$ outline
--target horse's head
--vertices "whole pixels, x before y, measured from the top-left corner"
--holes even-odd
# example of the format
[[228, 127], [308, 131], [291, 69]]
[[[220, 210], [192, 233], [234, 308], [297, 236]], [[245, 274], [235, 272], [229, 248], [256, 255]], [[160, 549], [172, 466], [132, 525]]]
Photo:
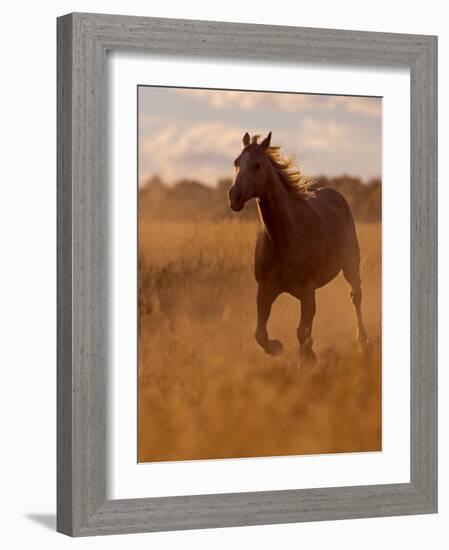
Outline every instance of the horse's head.
[[234, 162], [235, 170], [235, 176], [234, 181], [229, 190], [228, 194], [230, 206], [234, 211], [240, 211], [248, 200], [255, 197], [260, 197], [264, 191], [268, 173], [268, 161], [266, 151], [270, 145], [271, 137], [271, 131], [259, 145], [257, 142], [259, 136], [253, 136], [252, 140], [247, 132], [242, 138], [243, 148], [241, 153]]

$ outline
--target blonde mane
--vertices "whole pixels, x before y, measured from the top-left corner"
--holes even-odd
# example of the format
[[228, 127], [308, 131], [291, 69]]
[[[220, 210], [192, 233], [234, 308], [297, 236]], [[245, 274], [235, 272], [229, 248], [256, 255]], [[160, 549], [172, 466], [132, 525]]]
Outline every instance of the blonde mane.
[[314, 196], [314, 192], [312, 188], [314, 181], [312, 178], [304, 176], [301, 172], [294, 158], [285, 156], [282, 154], [280, 146], [270, 146], [267, 150], [267, 155], [285, 188], [297, 198], [302, 199], [306, 199]]

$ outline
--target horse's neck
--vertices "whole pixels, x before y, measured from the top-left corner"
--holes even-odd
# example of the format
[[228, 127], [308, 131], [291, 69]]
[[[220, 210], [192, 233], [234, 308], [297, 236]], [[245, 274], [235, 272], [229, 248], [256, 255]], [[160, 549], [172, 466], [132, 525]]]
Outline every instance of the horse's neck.
[[298, 202], [291, 195], [280, 180], [273, 167], [271, 168], [269, 178], [267, 182], [264, 194], [258, 199], [259, 213], [263, 225], [271, 240], [280, 246], [288, 246], [292, 239], [297, 238], [297, 233], [299, 221], [295, 211], [299, 206], [292, 201]]

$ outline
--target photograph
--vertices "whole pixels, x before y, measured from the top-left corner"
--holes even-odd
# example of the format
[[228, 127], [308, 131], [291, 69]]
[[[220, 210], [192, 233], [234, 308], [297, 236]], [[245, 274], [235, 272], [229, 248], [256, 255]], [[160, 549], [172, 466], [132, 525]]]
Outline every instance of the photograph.
[[382, 451], [382, 218], [381, 214], [382, 134], [382, 98], [277, 92], [138, 86], [138, 463]]
[[2, 13], [2, 140], [1, 287], [3, 392], [0, 400], [2, 424], [2, 540], [4, 549], [113, 550], [129, 545], [134, 550], [273, 550], [293, 543], [316, 550], [377, 550], [399, 541], [406, 550], [440, 549], [448, 537], [449, 483], [443, 467], [449, 459], [447, 376], [449, 348], [439, 342], [438, 322], [447, 323], [449, 263], [444, 256], [449, 219], [444, 210], [449, 198], [448, 128], [444, 129], [449, 80], [449, 32], [442, 1], [430, 0], [420, 10], [383, 0], [367, 6], [355, 0], [302, 3], [280, 0], [274, 3], [181, 1], [59, 2], [5, 2]]

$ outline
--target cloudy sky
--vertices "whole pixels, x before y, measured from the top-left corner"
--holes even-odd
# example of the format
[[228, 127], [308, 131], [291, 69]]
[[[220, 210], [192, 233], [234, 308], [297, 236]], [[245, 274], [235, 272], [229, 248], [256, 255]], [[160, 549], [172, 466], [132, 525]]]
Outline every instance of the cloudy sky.
[[182, 178], [196, 179], [213, 186], [220, 177], [233, 176], [233, 159], [240, 153], [242, 136], [246, 131], [264, 136], [271, 130], [273, 134], [272, 143], [281, 145], [284, 153], [295, 156], [304, 174], [333, 176], [348, 174], [367, 180], [381, 175], [381, 99], [377, 98], [281, 93], [183, 89], [141, 86], [138, 91], [139, 95], [139, 180], [142, 184], [151, 176], [158, 175], [169, 184]]

